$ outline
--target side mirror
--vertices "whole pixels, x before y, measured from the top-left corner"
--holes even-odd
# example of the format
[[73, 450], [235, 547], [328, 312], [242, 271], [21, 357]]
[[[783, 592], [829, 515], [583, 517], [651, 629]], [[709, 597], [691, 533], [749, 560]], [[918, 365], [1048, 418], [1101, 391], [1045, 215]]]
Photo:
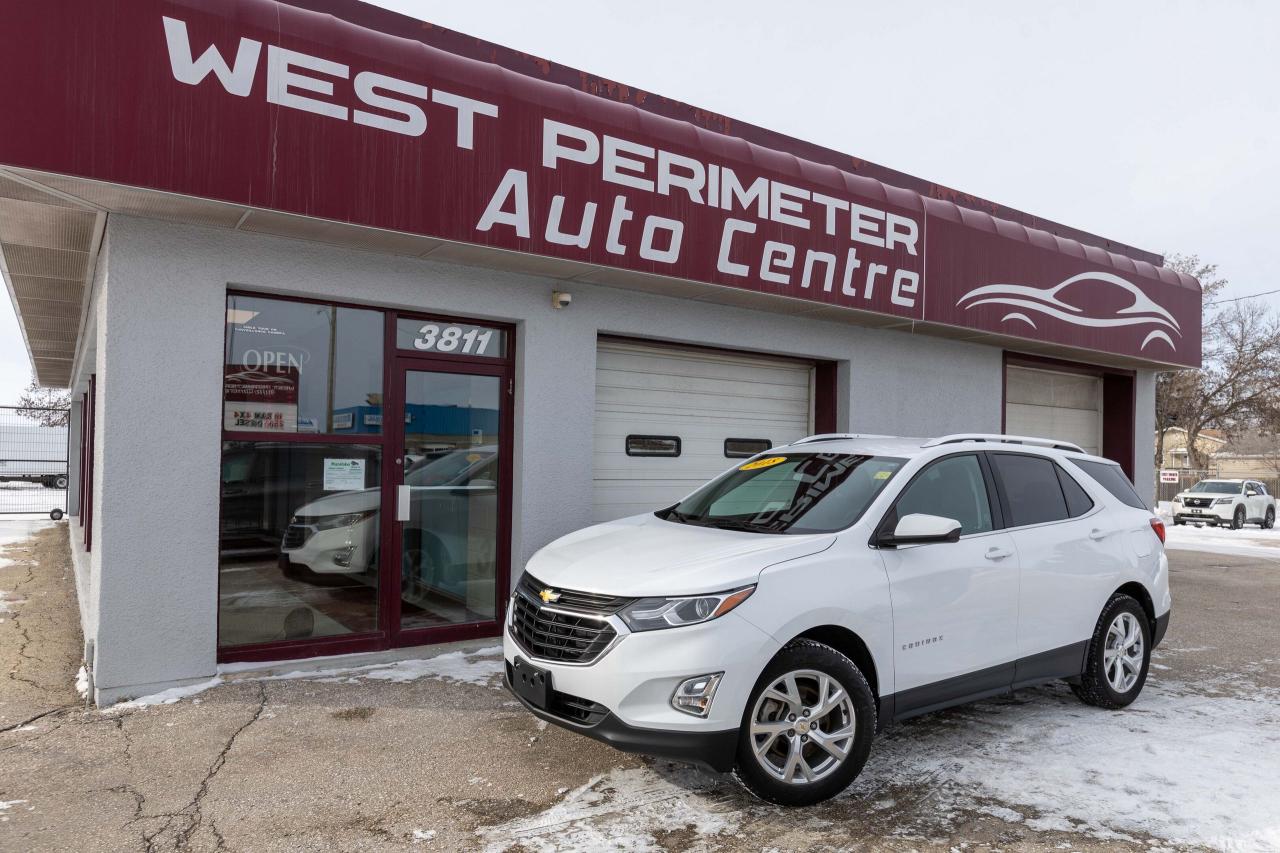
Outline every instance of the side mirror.
[[895, 547], [901, 545], [922, 544], [958, 541], [963, 527], [958, 520], [927, 514], [915, 513], [906, 515], [899, 520], [893, 533], [881, 535], [876, 544], [882, 547]]
[[1256, 497], [1259, 493], [1253, 489], [1249, 489], [1245, 491], [1247, 497]]

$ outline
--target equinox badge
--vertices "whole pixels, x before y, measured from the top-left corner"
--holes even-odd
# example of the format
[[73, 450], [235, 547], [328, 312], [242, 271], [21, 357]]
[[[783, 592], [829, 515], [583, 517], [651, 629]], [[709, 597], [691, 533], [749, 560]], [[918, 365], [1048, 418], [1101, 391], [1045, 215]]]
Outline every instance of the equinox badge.
[[544, 603], [553, 603], [559, 600], [561, 596], [560, 593], [555, 592], [551, 589], [547, 588], [540, 591], [539, 596]]

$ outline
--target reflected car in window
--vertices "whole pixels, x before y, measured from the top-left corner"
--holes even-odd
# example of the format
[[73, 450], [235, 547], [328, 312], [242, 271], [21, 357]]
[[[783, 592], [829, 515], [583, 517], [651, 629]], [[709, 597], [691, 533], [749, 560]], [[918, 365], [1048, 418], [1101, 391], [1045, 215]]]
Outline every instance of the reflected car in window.
[[[495, 445], [456, 449], [433, 458], [427, 457], [407, 472], [404, 483], [410, 488], [410, 519], [404, 526], [402, 593], [408, 596], [441, 593], [460, 600], [465, 598], [468, 567], [487, 558], [475, 553], [478, 538], [470, 535], [473, 528], [490, 529], [497, 512], [497, 474], [499, 457]], [[376, 488], [329, 495], [296, 508], [281, 544], [282, 564], [287, 570], [298, 566], [320, 575], [364, 573], [377, 575], [381, 490]]]

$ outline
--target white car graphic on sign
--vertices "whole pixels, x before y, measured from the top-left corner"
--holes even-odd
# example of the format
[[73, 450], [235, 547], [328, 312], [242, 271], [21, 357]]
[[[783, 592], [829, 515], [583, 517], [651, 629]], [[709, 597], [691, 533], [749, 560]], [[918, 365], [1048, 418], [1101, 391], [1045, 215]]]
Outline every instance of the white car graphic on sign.
[[[971, 290], [958, 300], [957, 306], [969, 309], [988, 304], [1003, 305], [1015, 309], [1001, 319], [1005, 322], [1017, 320], [1036, 328], [1036, 323], [1026, 311], [1054, 318], [1073, 325], [1095, 328], [1135, 326], [1153, 326], [1140, 345], [1142, 350], [1154, 341], [1164, 341], [1171, 349], [1177, 350], [1169, 331], [1180, 337], [1180, 327], [1171, 313], [1156, 303], [1134, 284], [1113, 274], [1101, 272], [1077, 274], [1047, 289], [1015, 284], [990, 284]], [[1098, 287], [1115, 287], [1124, 291], [1133, 298], [1130, 304], [1113, 312], [1112, 316], [1090, 316], [1084, 308], [1074, 305], [1059, 296], [1069, 286], [1082, 282], [1096, 282]]]

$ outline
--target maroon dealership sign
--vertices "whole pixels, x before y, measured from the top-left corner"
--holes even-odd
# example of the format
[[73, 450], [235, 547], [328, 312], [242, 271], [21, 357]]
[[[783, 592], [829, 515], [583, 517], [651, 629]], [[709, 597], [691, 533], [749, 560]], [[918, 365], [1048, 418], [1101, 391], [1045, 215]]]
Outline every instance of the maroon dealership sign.
[[1161, 268], [729, 135], [333, 17], [266, 0], [150, 0], [24, 3], [4, 0], [4, 35], [0, 51], [0, 113], [15, 132], [0, 134], [0, 163], [435, 237], [757, 291], [922, 321], [1041, 340], [1178, 365], [1200, 364], [1200, 291], [1194, 281]]

